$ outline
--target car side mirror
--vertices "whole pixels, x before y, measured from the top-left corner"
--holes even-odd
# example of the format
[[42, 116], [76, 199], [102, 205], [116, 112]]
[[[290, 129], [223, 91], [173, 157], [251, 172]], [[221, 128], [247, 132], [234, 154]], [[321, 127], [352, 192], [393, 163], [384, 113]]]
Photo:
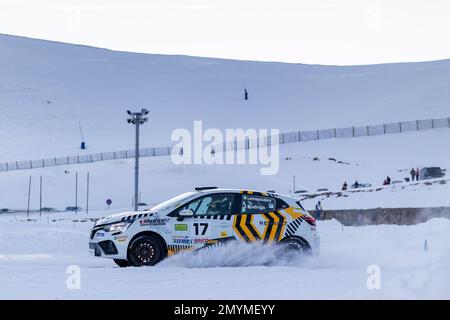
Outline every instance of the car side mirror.
[[179, 211], [179, 216], [182, 217], [190, 217], [194, 215], [194, 212], [190, 209], [183, 209]]

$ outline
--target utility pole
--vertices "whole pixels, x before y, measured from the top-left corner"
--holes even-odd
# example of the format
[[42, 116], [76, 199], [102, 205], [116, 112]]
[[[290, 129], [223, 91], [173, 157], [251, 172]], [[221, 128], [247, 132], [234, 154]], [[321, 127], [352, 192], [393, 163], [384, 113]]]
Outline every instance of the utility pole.
[[140, 154], [139, 147], [139, 127], [143, 124], [149, 120], [146, 116], [149, 112], [148, 110], [142, 108], [141, 112], [132, 112], [127, 109], [127, 113], [130, 117], [126, 121], [135, 125], [135, 171], [134, 202], [134, 211], [138, 211], [139, 187], [139, 158]]
[[294, 174], [293, 179], [293, 194], [295, 194], [296, 188], [296, 178]]
[[90, 179], [89, 175], [89, 172], [87, 172], [87, 190], [86, 205], [86, 213], [88, 216], [89, 210], [89, 182], [90, 184], [89, 177]]
[[76, 172], [75, 181], [75, 211], [77, 215], [78, 212], [78, 172]]
[[32, 177], [30, 174], [29, 180], [28, 193], [28, 197], [27, 212], [27, 218], [29, 217], [30, 205], [31, 188], [31, 181]]
[[40, 176], [40, 200], [39, 213], [40, 218], [42, 214], [42, 176]]

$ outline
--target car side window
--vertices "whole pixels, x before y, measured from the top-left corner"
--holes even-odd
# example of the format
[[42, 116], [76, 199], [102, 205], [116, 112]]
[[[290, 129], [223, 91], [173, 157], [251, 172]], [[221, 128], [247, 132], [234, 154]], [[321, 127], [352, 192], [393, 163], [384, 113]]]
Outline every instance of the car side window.
[[241, 209], [241, 213], [246, 214], [254, 214], [270, 212], [276, 210], [276, 200], [275, 198], [257, 195], [251, 195], [243, 194], [242, 196]]
[[185, 205], [182, 209], [191, 209], [194, 213], [194, 215], [226, 215], [232, 213], [232, 209], [234, 198], [234, 194], [212, 194], [194, 200]]

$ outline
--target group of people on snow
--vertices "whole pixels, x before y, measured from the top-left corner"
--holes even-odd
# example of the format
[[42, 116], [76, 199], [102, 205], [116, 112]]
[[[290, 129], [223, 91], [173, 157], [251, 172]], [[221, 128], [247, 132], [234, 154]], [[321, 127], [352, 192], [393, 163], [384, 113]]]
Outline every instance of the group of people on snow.
[[416, 179], [416, 181], [419, 181], [419, 172], [420, 174], [419, 168], [416, 169], [412, 168], [410, 172], [411, 177], [411, 181], [415, 181], [413, 180]]
[[[315, 216], [317, 220], [320, 220], [320, 217], [322, 212], [322, 208], [321, 201], [318, 201], [318, 202], [315, 207]], [[419, 172], [420, 174], [419, 168], [414, 169], [413, 167], [410, 172], [411, 177], [411, 181], [415, 181], [413, 180], [419, 181]], [[385, 180], [384, 178], [383, 185], [390, 185], [391, 183], [391, 179], [388, 175]], [[345, 181], [342, 186], [342, 191], [344, 191], [348, 190], [348, 185], [346, 181]], [[353, 183], [352, 188], [358, 188], [361, 186], [357, 179], [354, 184]], [[407, 180], [408, 181], [406, 177], [405, 180]]]

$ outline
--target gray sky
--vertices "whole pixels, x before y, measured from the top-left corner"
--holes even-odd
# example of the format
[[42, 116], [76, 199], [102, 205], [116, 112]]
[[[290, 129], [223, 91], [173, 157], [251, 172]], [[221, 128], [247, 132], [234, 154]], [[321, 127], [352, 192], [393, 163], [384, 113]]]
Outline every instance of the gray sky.
[[418, 61], [450, 58], [450, 43], [448, 33], [450, 29], [450, 1], [446, 0], [220, 0], [127, 0], [0, 0], [0, 33], [12, 34], [121, 50], [154, 53], [180, 54], [241, 59], [342, 65], [408, 61]]

